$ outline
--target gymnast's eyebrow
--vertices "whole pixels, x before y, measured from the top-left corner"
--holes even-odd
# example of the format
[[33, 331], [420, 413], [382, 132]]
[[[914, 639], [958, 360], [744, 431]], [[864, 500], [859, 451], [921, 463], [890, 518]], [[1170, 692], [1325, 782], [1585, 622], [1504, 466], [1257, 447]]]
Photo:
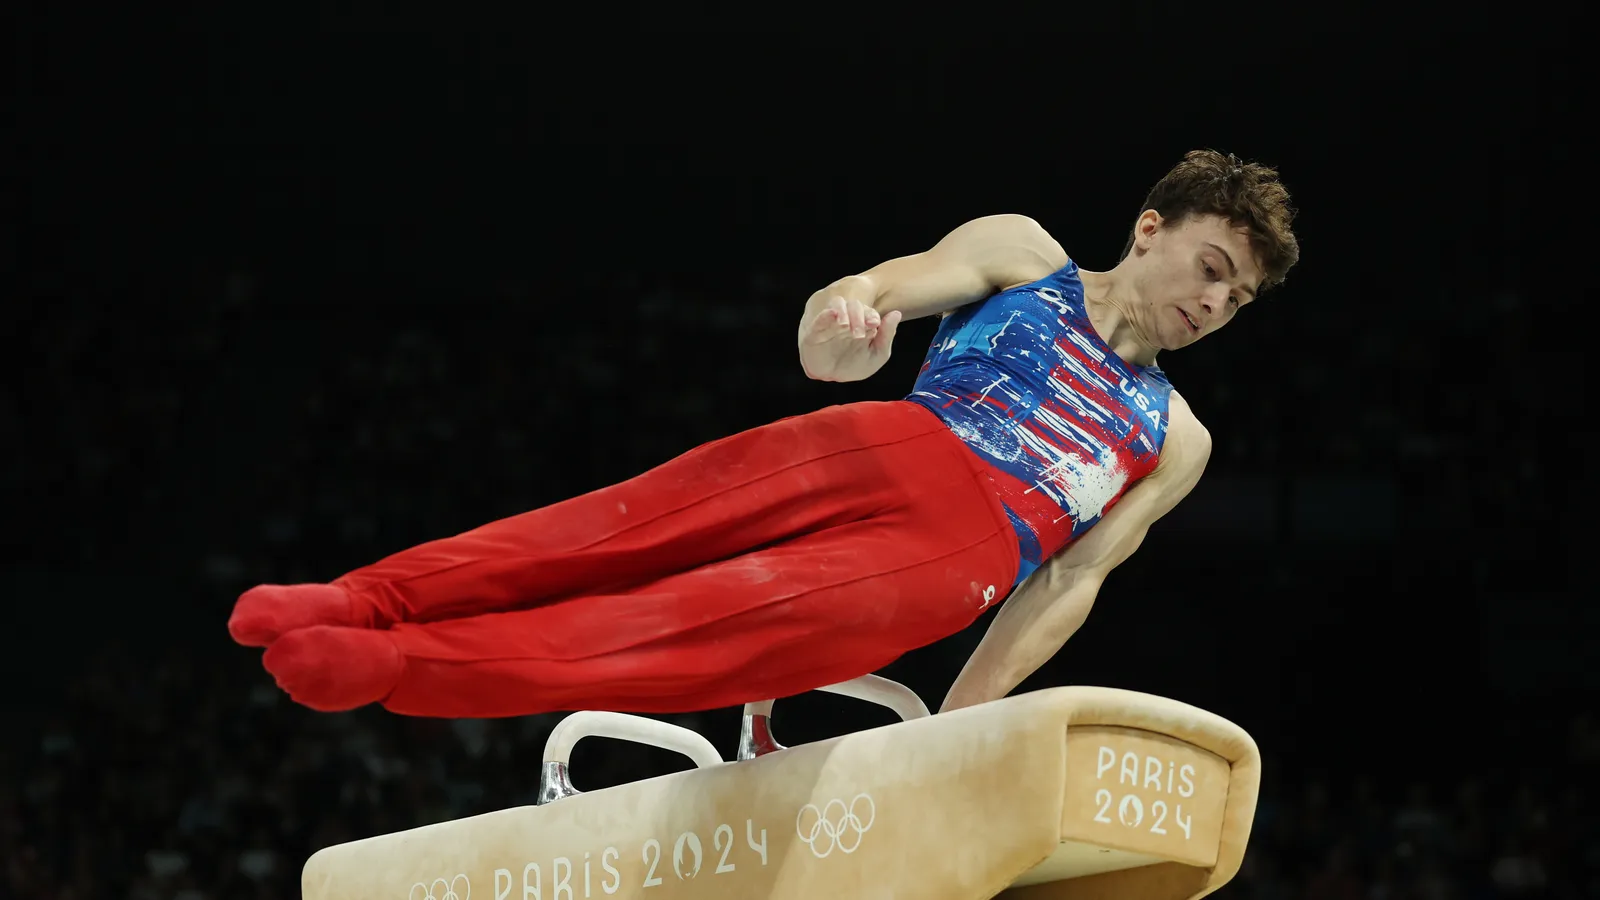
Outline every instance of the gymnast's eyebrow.
[[[1206, 242], [1205, 246], [1212, 248], [1222, 255], [1227, 262], [1232, 277], [1237, 277], [1237, 268], [1232, 257], [1225, 249], [1220, 246], [1210, 242]], [[1250, 294], [1252, 300], [1256, 296], [1255, 291], [1246, 286], [1241, 289]]]

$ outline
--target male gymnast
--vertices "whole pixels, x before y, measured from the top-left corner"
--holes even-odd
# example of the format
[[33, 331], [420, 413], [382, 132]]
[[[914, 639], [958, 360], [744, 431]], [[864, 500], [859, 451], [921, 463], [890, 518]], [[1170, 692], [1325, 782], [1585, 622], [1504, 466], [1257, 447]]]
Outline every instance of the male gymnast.
[[1103, 273], [1084, 270], [1033, 219], [999, 214], [962, 224], [931, 248], [838, 280], [808, 298], [797, 333], [800, 364], [811, 379], [834, 382], [865, 380], [886, 363], [900, 321], [943, 316], [911, 393], [900, 400], [836, 405], [713, 441], [621, 483], [395, 553], [324, 584], [258, 585], [238, 598], [228, 626], [237, 643], [266, 648], [262, 662], [293, 701], [334, 712], [376, 703], [400, 715], [491, 718], [579, 708], [661, 713], [715, 708], [792, 695], [873, 672], [905, 653], [961, 631], [993, 605], [1001, 609], [942, 704], [946, 711], [1003, 697], [1050, 658], [1084, 622], [1105, 577], [1134, 553], [1151, 525], [1189, 494], [1208, 461], [1211, 437], [1156, 364], [1158, 352], [1183, 348], [1222, 328], [1262, 291], [1281, 283], [1299, 256], [1289, 196], [1273, 169], [1212, 151], [1192, 151], [1149, 191], [1119, 264]]

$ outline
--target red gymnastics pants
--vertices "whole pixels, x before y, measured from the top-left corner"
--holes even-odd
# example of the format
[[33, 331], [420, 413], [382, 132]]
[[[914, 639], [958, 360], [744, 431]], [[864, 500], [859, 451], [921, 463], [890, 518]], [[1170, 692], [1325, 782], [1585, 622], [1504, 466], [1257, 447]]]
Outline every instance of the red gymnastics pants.
[[441, 717], [497, 717], [576, 709], [653, 712], [701, 710], [789, 696], [875, 671], [906, 652], [954, 634], [1007, 595], [1020, 563], [1016, 537], [979, 461], [932, 412], [907, 400], [836, 405], [711, 442], [630, 480], [395, 554], [323, 585], [257, 586], [236, 602], [229, 629], [240, 644], [268, 647], [263, 662], [294, 700], [316, 709], [341, 711], [377, 701], [394, 713]]

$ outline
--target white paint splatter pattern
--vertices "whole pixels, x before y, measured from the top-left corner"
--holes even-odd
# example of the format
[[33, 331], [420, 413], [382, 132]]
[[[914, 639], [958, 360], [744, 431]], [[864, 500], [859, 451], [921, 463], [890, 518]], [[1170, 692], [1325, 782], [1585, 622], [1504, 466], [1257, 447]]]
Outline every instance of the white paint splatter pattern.
[[[1082, 306], [1082, 287], [1074, 264], [1036, 284], [1005, 292], [946, 317], [931, 343], [923, 372], [909, 398], [921, 402], [942, 417], [962, 441], [1011, 477], [1050, 499], [1062, 511], [1056, 522], [1070, 517], [1074, 537], [1100, 519], [1138, 474], [1152, 469], [1164, 438], [1166, 403], [1171, 387], [1157, 366], [1136, 370], [1116, 358], [1092, 330]], [[1073, 380], [1110, 398], [1110, 406], [1072, 385]]]

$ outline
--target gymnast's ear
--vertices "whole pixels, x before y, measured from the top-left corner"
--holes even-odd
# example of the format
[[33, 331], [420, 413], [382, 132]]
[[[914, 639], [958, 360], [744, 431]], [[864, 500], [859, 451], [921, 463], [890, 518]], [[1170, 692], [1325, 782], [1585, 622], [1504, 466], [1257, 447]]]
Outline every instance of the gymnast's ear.
[[1158, 234], [1168, 223], [1157, 210], [1152, 209], [1145, 209], [1136, 220], [1133, 231], [1132, 240], [1133, 248], [1145, 251], [1150, 250]]

